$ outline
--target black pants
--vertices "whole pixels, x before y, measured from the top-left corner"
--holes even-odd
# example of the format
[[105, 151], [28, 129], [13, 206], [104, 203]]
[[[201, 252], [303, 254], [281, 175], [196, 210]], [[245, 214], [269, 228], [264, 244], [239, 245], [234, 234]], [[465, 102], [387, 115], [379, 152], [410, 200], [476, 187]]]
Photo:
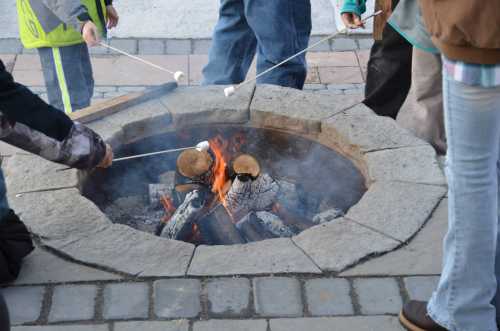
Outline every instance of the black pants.
[[[367, 70], [367, 75], [365, 91], [365, 99], [363, 103], [374, 111], [378, 115], [391, 117], [395, 119], [408, 94], [411, 84], [412, 45], [397, 32], [387, 23], [383, 32], [382, 40], [375, 42], [371, 49]], [[392, 7], [395, 8], [400, 0], [393, 0]]]
[[0, 290], [0, 330], [3, 331], [9, 331], [10, 329], [10, 324], [9, 315], [8, 311], [7, 306]]

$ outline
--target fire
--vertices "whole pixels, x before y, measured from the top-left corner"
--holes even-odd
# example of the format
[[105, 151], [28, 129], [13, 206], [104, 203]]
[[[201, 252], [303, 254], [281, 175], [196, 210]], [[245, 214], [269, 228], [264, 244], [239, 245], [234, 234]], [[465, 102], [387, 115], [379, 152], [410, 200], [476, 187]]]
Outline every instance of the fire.
[[163, 206], [165, 210], [165, 215], [162, 220], [166, 224], [171, 218], [175, 212], [176, 208], [171, 197], [164, 195], [160, 197], [160, 201]]
[[224, 139], [219, 135], [209, 140], [210, 147], [215, 157], [215, 160], [213, 168], [213, 175], [212, 192], [217, 193], [220, 201], [225, 205], [225, 196], [227, 189], [227, 183], [229, 179], [226, 171], [228, 155], [228, 149], [229, 145], [228, 141]]

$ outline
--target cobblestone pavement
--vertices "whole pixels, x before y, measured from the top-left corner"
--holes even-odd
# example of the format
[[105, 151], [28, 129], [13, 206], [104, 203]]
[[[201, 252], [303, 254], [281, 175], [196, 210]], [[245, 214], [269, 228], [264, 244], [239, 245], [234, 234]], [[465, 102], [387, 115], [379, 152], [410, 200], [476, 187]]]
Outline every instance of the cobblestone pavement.
[[[14, 331], [121, 331], [137, 330], [156, 331], [265, 331], [382, 330], [386, 331], [403, 330], [397, 320], [397, 314], [403, 303], [409, 299], [428, 299], [438, 279], [441, 260], [441, 241], [446, 229], [446, 198], [436, 209], [425, 227], [406, 245], [391, 253], [365, 261], [339, 274], [335, 273], [315, 275], [272, 274], [237, 277], [134, 278], [74, 263], [40, 247], [28, 257], [18, 281], [2, 288], [10, 309]], [[348, 51], [335, 53], [321, 52], [308, 54], [310, 69], [306, 88], [316, 93], [349, 94], [355, 99], [361, 99], [368, 51]], [[165, 82], [171, 79], [122, 57], [95, 55], [93, 59], [96, 77], [96, 102]], [[17, 79], [45, 98], [45, 92], [37, 55], [0, 55], [9, 65]], [[206, 61], [206, 55], [184, 55], [180, 56], [150, 56], [146, 58], [164, 66], [184, 70], [188, 77], [186, 84], [197, 85], [201, 78], [201, 69]]]

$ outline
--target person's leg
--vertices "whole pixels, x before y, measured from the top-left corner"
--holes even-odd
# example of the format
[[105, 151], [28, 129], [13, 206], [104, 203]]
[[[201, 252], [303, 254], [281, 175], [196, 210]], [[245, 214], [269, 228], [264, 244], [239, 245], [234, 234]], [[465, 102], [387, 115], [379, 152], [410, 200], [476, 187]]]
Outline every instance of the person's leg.
[[10, 321], [8, 308], [1, 292], [0, 290], [0, 330], [5, 331], [10, 331]]
[[442, 86], [442, 64], [440, 55], [427, 52], [414, 48], [412, 58], [412, 72], [411, 76], [412, 85], [406, 101], [399, 114], [397, 119], [399, 124], [413, 132], [418, 137], [430, 143], [436, 150], [440, 154], [446, 154], [446, 142], [444, 126]]
[[221, 0], [218, 22], [214, 31], [211, 47], [209, 51], [209, 59], [208, 63], [203, 70], [203, 85], [216, 84], [236, 84], [242, 82], [246, 76], [254, 56], [256, 47], [256, 40], [254, 34], [250, 28], [244, 15], [244, 5], [243, 0]]
[[[407, 96], [411, 83], [411, 67], [412, 45], [387, 23], [383, 31], [382, 40], [374, 42], [370, 52], [370, 56], [367, 68], [367, 73], [364, 104], [370, 108], [378, 115], [391, 117], [395, 119], [399, 111]], [[399, 1], [392, 1], [393, 10]]]
[[95, 83], [94, 80], [92, 67], [90, 55], [88, 48], [86, 44], [81, 44], [80, 53], [82, 69], [83, 76], [85, 79], [87, 90], [89, 103], [94, 94], [94, 87]]
[[85, 43], [71, 46], [51, 48], [42, 48], [38, 49], [42, 65], [49, 102], [51, 105], [68, 113], [89, 106], [92, 94], [89, 93], [88, 62], [83, 60], [82, 55], [84, 51], [88, 51]]
[[[262, 72], [300, 51], [308, 46], [311, 29], [311, 9], [310, 0], [276, 0], [272, 1], [264, 0], [245, 0], [245, 11], [247, 19], [257, 38], [258, 47], [257, 74]], [[257, 84], [271, 84], [302, 89], [307, 75], [307, 66], [305, 53], [264, 75], [257, 80]]]
[[443, 271], [438, 286], [427, 307], [429, 315], [432, 319], [449, 330], [476, 330], [497, 331], [495, 307], [491, 304], [497, 289], [495, 273], [495, 263], [498, 227], [498, 187], [497, 164], [499, 159], [500, 137], [500, 88], [484, 88], [466, 85], [455, 81], [443, 72], [443, 95], [445, 115], [446, 134], [448, 146], [447, 159], [447, 172], [449, 191], [449, 228], [444, 241]]

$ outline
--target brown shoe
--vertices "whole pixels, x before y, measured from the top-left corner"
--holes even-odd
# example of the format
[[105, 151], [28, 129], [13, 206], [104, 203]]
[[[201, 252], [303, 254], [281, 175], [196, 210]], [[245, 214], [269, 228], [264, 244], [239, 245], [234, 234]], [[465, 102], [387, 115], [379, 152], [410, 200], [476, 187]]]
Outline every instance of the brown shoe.
[[447, 330], [436, 323], [431, 319], [427, 313], [427, 302], [418, 301], [412, 300], [405, 304], [399, 316], [400, 323], [408, 330], [413, 331], [445, 331]]

